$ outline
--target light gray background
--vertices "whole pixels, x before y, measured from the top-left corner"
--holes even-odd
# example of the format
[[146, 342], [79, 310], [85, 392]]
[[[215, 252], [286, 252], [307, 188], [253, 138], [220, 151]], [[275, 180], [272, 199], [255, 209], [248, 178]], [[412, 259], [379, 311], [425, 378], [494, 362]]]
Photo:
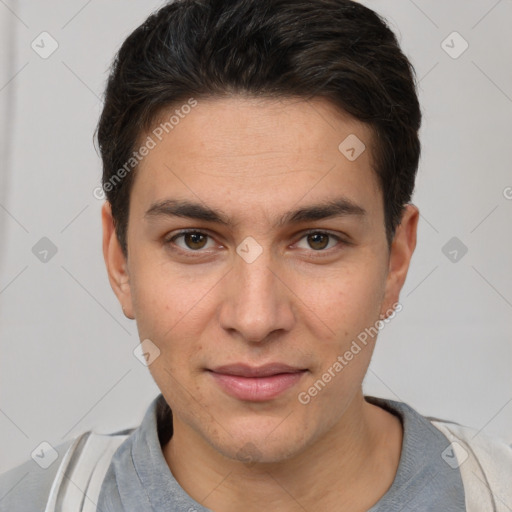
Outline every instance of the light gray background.
[[[135, 323], [125, 319], [108, 282], [101, 250], [100, 202], [91, 191], [100, 184], [101, 166], [92, 141], [109, 64], [123, 39], [163, 2], [126, 0], [48, 0], [44, 2], [0, 0], [0, 92], [2, 165], [0, 175], [0, 317], [1, 349], [0, 384], [0, 472], [27, 459], [42, 440], [56, 445], [89, 429], [108, 432], [138, 425], [151, 399], [159, 392], [148, 371], [133, 355], [138, 339]], [[424, 121], [422, 131], [423, 153], [413, 202], [420, 208], [419, 241], [402, 294], [403, 311], [381, 333], [365, 385], [365, 393], [407, 402], [423, 414], [454, 420], [512, 442], [512, 272], [511, 201], [512, 193], [512, 129], [512, 0], [484, 1], [369, 0], [363, 3], [385, 15], [417, 70]], [[57, 40], [60, 48], [46, 60], [31, 49], [31, 42], [45, 30]], [[455, 60], [440, 45], [455, 30], [470, 44], [468, 50]], [[31, 248], [43, 237], [48, 237], [59, 250], [46, 264], [35, 257]], [[468, 247], [468, 253], [454, 264], [441, 249], [454, 236]], [[451, 39], [447, 43], [457, 51], [461, 41]]]

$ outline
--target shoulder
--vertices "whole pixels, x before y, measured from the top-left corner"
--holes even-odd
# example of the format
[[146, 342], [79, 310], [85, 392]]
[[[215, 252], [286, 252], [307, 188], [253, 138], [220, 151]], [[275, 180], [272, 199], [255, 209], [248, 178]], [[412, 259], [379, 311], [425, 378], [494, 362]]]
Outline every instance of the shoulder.
[[57, 459], [45, 469], [38, 464], [35, 460], [30, 459], [19, 465], [5, 472], [0, 475], [0, 512], [43, 512], [50, 492], [51, 487], [63, 457], [69, 447], [75, 439], [71, 439], [53, 448], [57, 453]]
[[476, 429], [456, 423], [438, 419], [428, 418], [432, 424], [446, 436], [448, 440], [447, 446], [441, 455], [445, 462], [455, 469], [460, 470], [466, 492], [468, 511], [476, 510], [485, 505], [494, 507], [489, 510], [507, 511], [512, 509], [512, 446], [499, 438], [490, 436]]
[[[58, 510], [74, 510], [83, 500], [84, 495], [94, 502], [96, 501], [113, 456], [116, 451], [134, 429], [129, 429], [111, 434], [100, 434], [93, 431], [88, 431], [55, 447], [55, 460], [44, 468], [37, 464], [34, 460], [30, 460], [0, 475], [0, 512], [29, 512], [44, 511], [48, 505], [52, 511], [58, 504]], [[69, 480], [74, 485], [68, 485]]]

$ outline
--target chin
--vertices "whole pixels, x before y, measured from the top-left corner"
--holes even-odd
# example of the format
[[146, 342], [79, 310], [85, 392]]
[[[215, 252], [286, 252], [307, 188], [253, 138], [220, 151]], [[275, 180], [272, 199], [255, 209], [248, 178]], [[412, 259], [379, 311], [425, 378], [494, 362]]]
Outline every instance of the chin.
[[259, 463], [264, 463], [269, 464], [282, 462], [294, 457], [305, 449], [307, 441], [302, 434], [290, 432], [289, 426], [278, 433], [275, 425], [269, 428], [266, 424], [266, 428], [253, 424], [251, 428], [233, 428], [227, 429], [231, 435], [227, 434], [223, 439], [218, 439], [211, 443], [216, 450], [226, 457], [233, 460], [242, 462], [248, 465], [253, 465]]
[[297, 454], [297, 445], [294, 443], [290, 443], [290, 439], [282, 440], [282, 443], [276, 442], [269, 445], [268, 441], [252, 439], [247, 441], [240, 442], [227, 447], [228, 453], [223, 454], [233, 460], [241, 462], [249, 466], [257, 464], [273, 464], [282, 462], [291, 458]]

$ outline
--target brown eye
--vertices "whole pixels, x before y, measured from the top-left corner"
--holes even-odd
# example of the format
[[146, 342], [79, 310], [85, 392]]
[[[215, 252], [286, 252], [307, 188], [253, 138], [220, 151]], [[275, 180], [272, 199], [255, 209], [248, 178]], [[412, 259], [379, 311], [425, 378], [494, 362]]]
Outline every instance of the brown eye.
[[[324, 252], [335, 247], [344, 245], [343, 240], [339, 237], [328, 232], [316, 231], [312, 231], [305, 233], [299, 242], [299, 246], [301, 249], [312, 250], [318, 252]], [[305, 239], [305, 243], [301, 241]]]
[[187, 233], [183, 235], [185, 243], [188, 248], [196, 250], [201, 249], [206, 245], [207, 237], [206, 235], [199, 233]]
[[[206, 247], [208, 242], [209, 236], [201, 232], [193, 231], [188, 232], [182, 232], [176, 235], [166, 242], [169, 244], [174, 244], [180, 249], [184, 251], [193, 252], [198, 252]], [[184, 240], [181, 244], [176, 241], [180, 239]]]
[[307, 235], [308, 243], [312, 249], [317, 250], [321, 250], [326, 248], [329, 242], [330, 235], [323, 233], [314, 233]]

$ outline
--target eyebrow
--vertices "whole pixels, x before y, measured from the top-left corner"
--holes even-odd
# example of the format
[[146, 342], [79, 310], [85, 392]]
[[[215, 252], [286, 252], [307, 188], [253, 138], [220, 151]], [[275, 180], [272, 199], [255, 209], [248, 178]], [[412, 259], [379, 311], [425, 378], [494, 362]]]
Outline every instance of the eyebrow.
[[[363, 218], [367, 215], [367, 212], [362, 206], [358, 205], [346, 197], [340, 197], [325, 203], [315, 204], [294, 210], [286, 213], [276, 222], [275, 227], [281, 227], [288, 224], [297, 224], [301, 222], [313, 221], [336, 217], [345, 217], [349, 216]], [[225, 214], [202, 204], [185, 200], [165, 199], [152, 204], [145, 214], [144, 218], [175, 217], [186, 218], [205, 221], [220, 224], [231, 228], [234, 224]]]

